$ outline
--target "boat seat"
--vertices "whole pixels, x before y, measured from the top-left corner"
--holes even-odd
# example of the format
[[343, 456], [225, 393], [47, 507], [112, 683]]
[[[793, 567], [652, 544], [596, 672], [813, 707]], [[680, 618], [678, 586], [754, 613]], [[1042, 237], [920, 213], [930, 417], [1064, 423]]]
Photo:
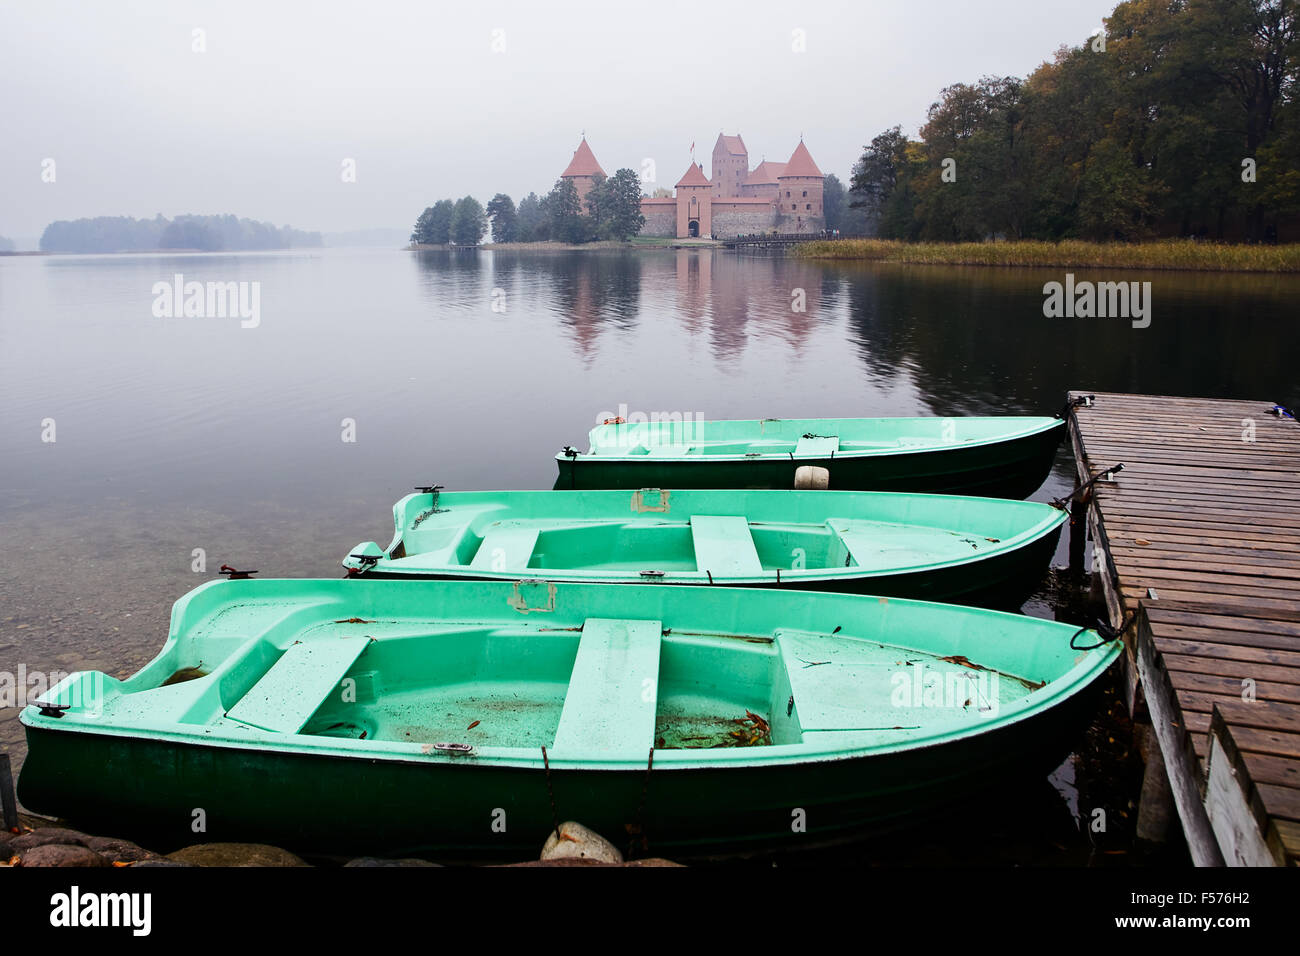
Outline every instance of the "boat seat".
[[839, 450], [839, 438], [835, 436], [801, 437], [798, 441], [794, 452], [795, 456], [808, 456], [822, 458], [829, 458]]
[[330, 638], [292, 644], [257, 682], [226, 714], [227, 718], [264, 730], [280, 733], [293, 734], [301, 730], [342, 680], [373, 638], [363, 637]]
[[688, 454], [692, 446], [685, 444], [657, 444], [653, 445], [649, 445], [647, 453], [649, 457], [681, 457]]
[[[539, 528], [514, 525], [498, 525], [490, 528], [484, 538], [471, 563], [472, 568], [483, 571], [523, 570], [527, 568], [539, 535]], [[493, 561], [498, 556], [500, 561]]]
[[661, 621], [606, 619], [591, 618], [585, 621], [553, 747], [557, 757], [625, 759], [645, 762], [654, 741], [658, 675], [662, 625]]
[[754, 544], [747, 518], [740, 516], [714, 516], [692, 515], [690, 519], [697, 569], [721, 576], [762, 575], [763, 568]]

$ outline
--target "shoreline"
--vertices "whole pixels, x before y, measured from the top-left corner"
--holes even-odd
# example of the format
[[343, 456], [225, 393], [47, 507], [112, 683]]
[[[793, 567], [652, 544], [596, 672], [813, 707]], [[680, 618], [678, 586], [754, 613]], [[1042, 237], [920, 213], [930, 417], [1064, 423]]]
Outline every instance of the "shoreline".
[[1270, 245], [1249, 245], [1187, 240], [1163, 240], [1146, 243], [1094, 242], [1071, 240], [1052, 242], [1037, 240], [957, 243], [921, 242], [881, 239], [813, 240], [793, 250], [792, 257], [808, 260], [875, 262], [927, 265], [1044, 268], [1102, 268], [1152, 270], [1286, 274], [1300, 272], [1300, 244]]
[[722, 240], [647, 237], [625, 241], [603, 240], [581, 243], [567, 243], [550, 240], [533, 242], [485, 243], [475, 246], [457, 246], [449, 244], [411, 244], [402, 248], [406, 251], [422, 252], [427, 251], [456, 251], [473, 249], [495, 251], [562, 252], [600, 250], [628, 250], [699, 249], [722, 248]]

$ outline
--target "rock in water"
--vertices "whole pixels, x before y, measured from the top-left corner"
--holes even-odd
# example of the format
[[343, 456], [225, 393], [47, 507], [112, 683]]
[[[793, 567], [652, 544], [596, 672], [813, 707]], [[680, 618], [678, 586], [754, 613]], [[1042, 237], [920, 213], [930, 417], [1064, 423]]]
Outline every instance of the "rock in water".
[[218, 867], [304, 867], [309, 866], [302, 859], [283, 849], [267, 845], [240, 843], [211, 843], [186, 847], [167, 855], [167, 859], [199, 866]]
[[559, 838], [554, 831], [549, 836], [543, 848], [540, 859], [547, 860], [570, 858], [588, 859], [606, 863], [623, 863], [623, 857], [619, 850], [606, 839], [578, 823], [570, 820], [559, 825]]
[[64, 844], [43, 844], [22, 852], [19, 865], [23, 867], [107, 867], [111, 865], [109, 861], [99, 854], [84, 846]]

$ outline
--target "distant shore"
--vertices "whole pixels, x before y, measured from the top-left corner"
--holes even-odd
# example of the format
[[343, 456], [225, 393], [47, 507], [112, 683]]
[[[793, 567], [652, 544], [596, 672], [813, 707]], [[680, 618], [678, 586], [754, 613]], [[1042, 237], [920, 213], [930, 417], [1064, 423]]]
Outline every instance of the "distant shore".
[[551, 252], [598, 250], [672, 249], [681, 248], [714, 248], [723, 245], [720, 240], [658, 237], [636, 237], [627, 241], [614, 241], [606, 240], [583, 243], [566, 243], [554, 241], [499, 243], [485, 243], [478, 246], [461, 247], [452, 245], [411, 243], [407, 248], [412, 251], [440, 251], [475, 248], [493, 251], [518, 251]]
[[1057, 243], [1042, 241], [1015, 241], [948, 243], [873, 239], [844, 239], [807, 242], [792, 253], [798, 258], [874, 261], [920, 264], [1016, 267], [1117, 268], [1237, 272], [1300, 273], [1300, 244], [1274, 245], [1245, 245], [1188, 240], [1165, 240], [1146, 243], [1096, 242], [1068, 240]]

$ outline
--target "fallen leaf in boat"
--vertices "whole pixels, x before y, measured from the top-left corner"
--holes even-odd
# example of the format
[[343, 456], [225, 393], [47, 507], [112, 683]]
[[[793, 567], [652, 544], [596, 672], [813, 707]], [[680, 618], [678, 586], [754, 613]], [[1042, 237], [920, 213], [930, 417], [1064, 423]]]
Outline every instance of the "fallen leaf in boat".
[[984, 666], [971, 662], [968, 658], [963, 655], [940, 656], [936, 659], [945, 662], [952, 663], [972, 669], [979, 670], [987, 670]]
[[471, 730], [480, 724], [480, 720], [475, 720], [468, 726], [467, 730]]
[[1151, 542], [1149, 540], [1142, 538], [1135, 538], [1135, 544], [1144, 547], [1149, 546]]
[[337, 620], [333, 623], [347, 623], [351, 624], [372, 623], [374, 622], [356, 617], [352, 617], [352, 618]]

